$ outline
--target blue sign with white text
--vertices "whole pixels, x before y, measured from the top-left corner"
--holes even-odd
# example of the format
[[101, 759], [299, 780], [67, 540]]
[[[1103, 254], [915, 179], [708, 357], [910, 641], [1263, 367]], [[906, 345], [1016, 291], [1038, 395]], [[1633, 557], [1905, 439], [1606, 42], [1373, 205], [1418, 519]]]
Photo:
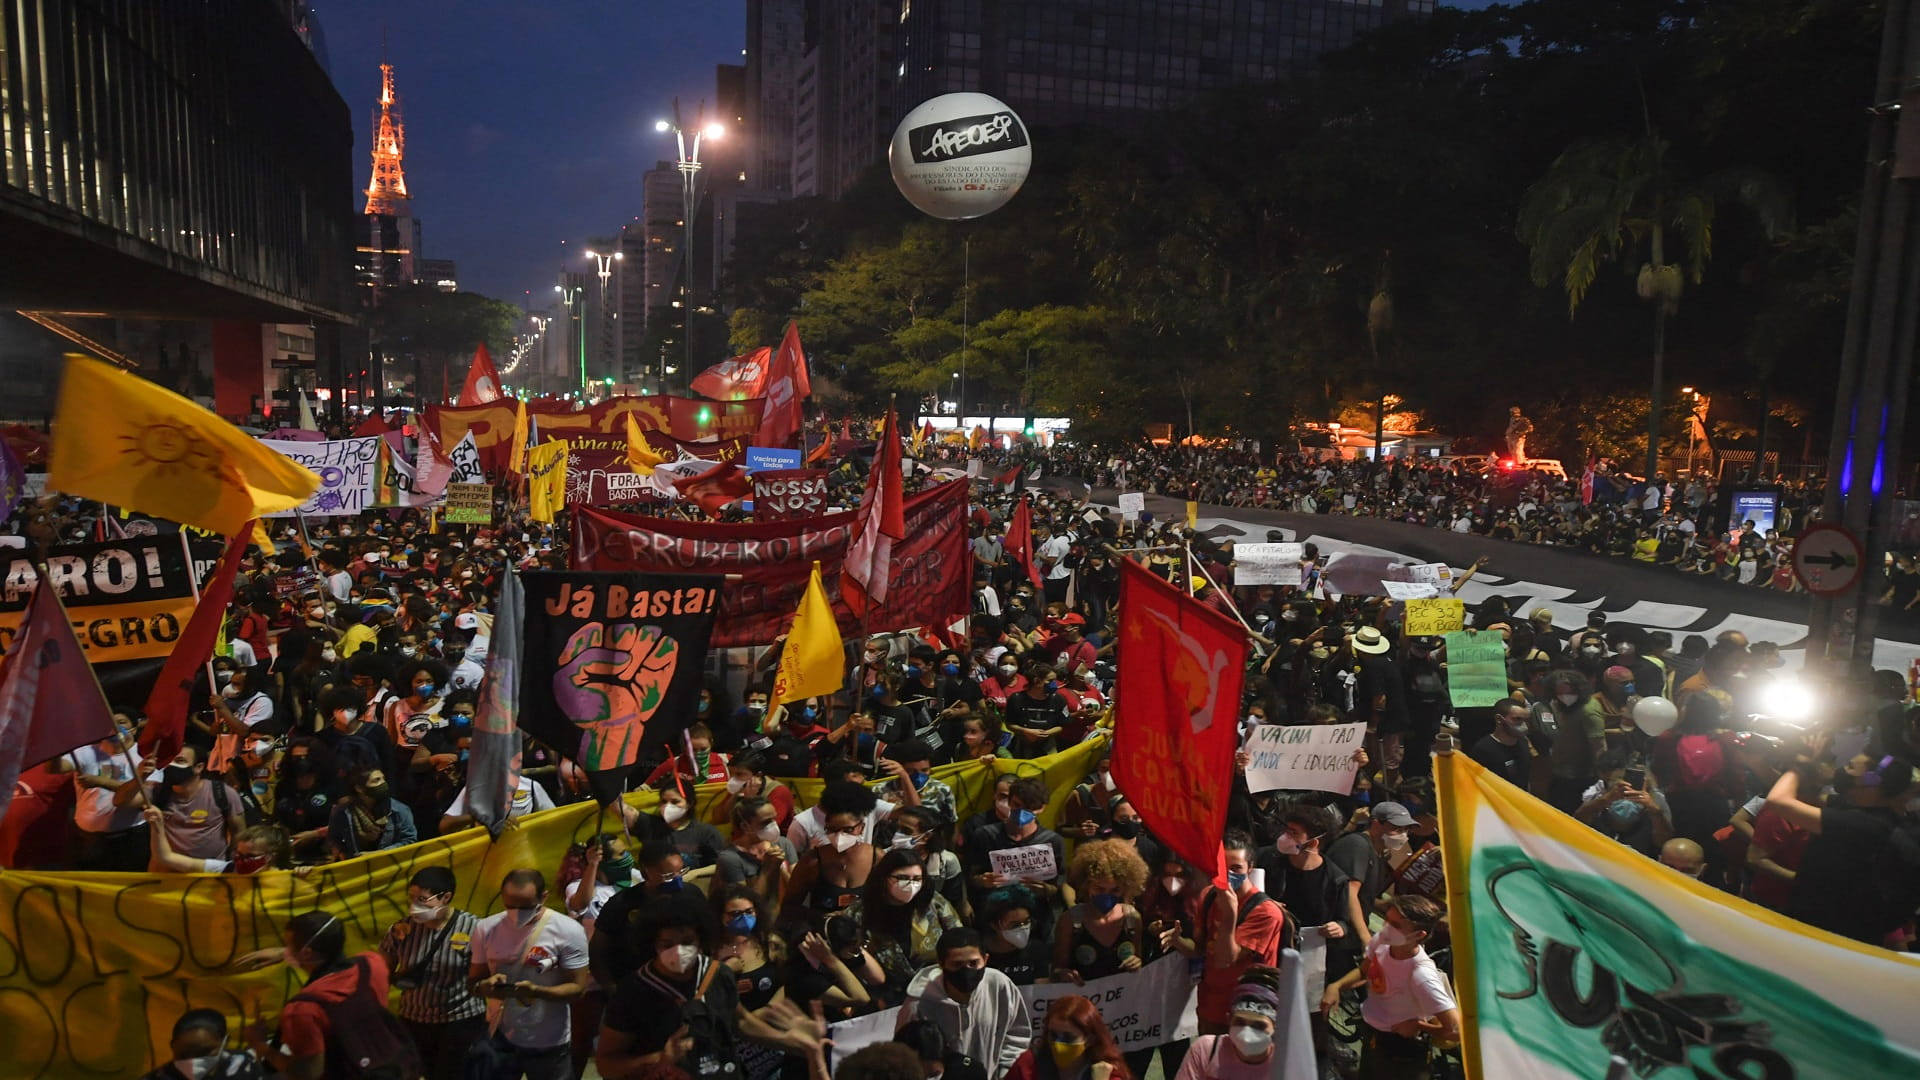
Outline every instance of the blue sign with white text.
[[800, 450], [777, 448], [747, 447], [742, 468], [750, 474], [758, 471], [769, 470], [798, 469], [804, 466]]

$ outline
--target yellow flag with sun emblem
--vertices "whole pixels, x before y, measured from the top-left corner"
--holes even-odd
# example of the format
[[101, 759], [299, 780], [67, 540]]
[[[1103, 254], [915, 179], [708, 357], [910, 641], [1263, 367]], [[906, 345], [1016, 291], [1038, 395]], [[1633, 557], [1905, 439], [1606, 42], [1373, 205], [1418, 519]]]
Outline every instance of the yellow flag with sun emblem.
[[240, 534], [253, 518], [301, 506], [320, 487], [318, 475], [265, 446], [187, 398], [97, 360], [70, 355], [55, 417], [48, 474], [48, 488], [140, 511], [229, 536]]

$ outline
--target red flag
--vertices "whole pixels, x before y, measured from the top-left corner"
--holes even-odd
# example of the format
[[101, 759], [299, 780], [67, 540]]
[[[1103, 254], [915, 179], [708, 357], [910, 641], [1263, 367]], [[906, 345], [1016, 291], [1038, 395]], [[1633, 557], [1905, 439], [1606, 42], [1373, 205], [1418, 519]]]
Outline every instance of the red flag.
[[384, 414], [378, 411], [369, 413], [351, 433], [352, 437], [364, 437], [381, 436], [391, 430], [390, 426]]
[[456, 406], [469, 407], [488, 404], [499, 400], [503, 397], [497, 372], [491, 359], [489, 351], [484, 343], [480, 343], [477, 348]]
[[117, 730], [111, 712], [59, 597], [44, 572], [27, 606], [0, 671], [0, 817], [4, 817], [20, 771], [79, 747], [115, 737]]
[[807, 464], [816, 464], [826, 461], [829, 455], [832, 439], [823, 432], [819, 443], [807, 456], [805, 460]]
[[1120, 561], [1118, 683], [1115, 695], [1114, 778], [1141, 814], [1145, 827], [1193, 866], [1215, 869], [1216, 880], [1225, 878], [1220, 839], [1225, 828], [1229, 784], [1195, 784], [1191, 778], [1232, 776], [1247, 653], [1246, 633], [1233, 619], [1191, 598], [1131, 560]]
[[138, 743], [143, 756], [169, 762], [184, 744], [187, 718], [192, 708], [191, 694], [198, 672], [209, 661], [234, 593], [234, 579], [252, 531], [251, 524], [233, 538], [210, 579], [203, 586], [193, 614], [160, 673], [146, 703], [148, 722]]
[[864, 616], [870, 607], [885, 604], [892, 569], [892, 544], [907, 537], [903, 514], [904, 493], [902, 485], [901, 452], [896, 413], [890, 405], [854, 525], [841, 578], [842, 596], [850, 610], [858, 617]]
[[780, 347], [772, 353], [761, 395], [765, 402], [760, 431], [757, 437], [758, 445], [769, 447], [788, 447], [804, 426], [803, 400], [811, 391], [805, 360], [794, 325], [790, 323]]
[[1006, 555], [1025, 569], [1028, 577], [1036, 591], [1043, 590], [1042, 579], [1035, 562], [1031, 526], [1031, 511], [1028, 499], [1023, 495], [1008, 524], [1003, 549]]
[[735, 401], [763, 397], [771, 364], [773, 349], [763, 346], [748, 353], [725, 360], [700, 372], [690, 383], [690, 389], [696, 394], [719, 401]]
[[751, 477], [736, 464], [729, 460], [690, 477], [674, 480], [673, 485], [683, 496], [696, 502], [711, 516], [716, 517], [731, 503], [751, 496], [753, 491]]

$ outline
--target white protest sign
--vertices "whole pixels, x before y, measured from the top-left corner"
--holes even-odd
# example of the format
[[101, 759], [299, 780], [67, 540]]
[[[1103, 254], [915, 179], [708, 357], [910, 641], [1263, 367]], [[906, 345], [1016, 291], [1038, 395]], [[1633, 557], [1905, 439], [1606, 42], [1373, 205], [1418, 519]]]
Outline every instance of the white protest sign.
[[1053, 847], [1048, 844], [1038, 844], [994, 851], [989, 853], [990, 865], [993, 872], [1015, 879], [1051, 880], [1057, 876], [1059, 871]]
[[1033, 1022], [1035, 1045], [1043, 1045], [1045, 1013], [1053, 1000], [1066, 995], [1083, 995], [1098, 1007], [1119, 1049], [1125, 1052], [1150, 1048], [1195, 1035], [1197, 1027], [1186, 1009], [1195, 989], [1186, 957], [1170, 955], [1146, 965], [1137, 971], [1088, 981], [1083, 985], [1059, 983], [1021, 987]]
[[1358, 766], [1353, 754], [1363, 745], [1365, 723], [1330, 725], [1261, 725], [1251, 730], [1245, 745], [1249, 758], [1245, 773], [1248, 789], [1253, 792], [1277, 790], [1317, 790], [1343, 794], [1351, 793]]
[[301, 507], [267, 516], [292, 517], [297, 513], [307, 517], [352, 516], [372, 507], [380, 440], [377, 436], [315, 442], [260, 440], [262, 445], [313, 471], [320, 479], [320, 487]]
[[485, 479], [475, 440], [470, 429], [447, 456], [454, 469], [447, 483], [484, 483]]
[[1437, 598], [1439, 594], [1438, 588], [1435, 584], [1383, 580], [1381, 583], [1388, 597], [1396, 600], [1429, 599]]
[[1248, 585], [1298, 586], [1302, 584], [1301, 563], [1305, 553], [1303, 543], [1235, 543], [1234, 548], [1234, 585]]
[[1406, 568], [1410, 581], [1444, 587], [1450, 585], [1452, 580], [1451, 567], [1445, 562], [1412, 565]]
[[1118, 508], [1126, 520], [1137, 520], [1139, 516], [1145, 509], [1144, 500], [1144, 493], [1136, 492], [1127, 492], [1118, 495]]
[[[1018, 987], [1026, 1001], [1036, 1040], [1044, 1040], [1044, 1014], [1053, 1000], [1064, 995], [1083, 995], [1098, 1007], [1121, 1051], [1141, 1050], [1192, 1037], [1197, 1031], [1194, 1006], [1194, 984], [1186, 958], [1173, 954], [1148, 964], [1137, 971], [1089, 981], [1082, 985], [1067, 983]], [[900, 1021], [900, 1008], [892, 1008], [877, 1013], [831, 1024], [827, 1034], [833, 1045], [831, 1062], [836, 1063], [863, 1047], [892, 1040]]]

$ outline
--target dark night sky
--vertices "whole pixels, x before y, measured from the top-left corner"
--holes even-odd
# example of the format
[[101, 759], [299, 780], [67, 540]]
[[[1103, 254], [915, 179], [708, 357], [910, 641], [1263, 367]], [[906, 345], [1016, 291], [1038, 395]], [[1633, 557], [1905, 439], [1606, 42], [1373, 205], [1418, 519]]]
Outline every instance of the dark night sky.
[[744, 2], [727, 0], [315, 0], [336, 86], [352, 110], [355, 128], [355, 185], [364, 190], [370, 170], [370, 130], [378, 97], [383, 28], [407, 122], [405, 172], [416, 216], [423, 220], [426, 255], [457, 259], [462, 288], [517, 302], [534, 289], [536, 307], [545, 307], [560, 269], [587, 270], [583, 241], [593, 234], [607, 235], [640, 213], [640, 176], [657, 161], [673, 157], [672, 137], [652, 130], [678, 94], [689, 112], [700, 98], [712, 99], [716, 64], [740, 63], [744, 39]]
[[[461, 287], [519, 303], [530, 289], [537, 309], [546, 305], [561, 267], [585, 271], [584, 239], [609, 234], [640, 213], [640, 176], [657, 161], [674, 156], [671, 137], [652, 130], [677, 94], [690, 112], [695, 101], [712, 98], [716, 64], [742, 62], [745, 4], [736, 0], [315, 0], [336, 86], [351, 108], [355, 125], [355, 183], [364, 189], [370, 170], [370, 127], [378, 94], [383, 32], [404, 108], [407, 138], [405, 171], [416, 215], [424, 222], [426, 255], [457, 260]], [[1456, 6], [1482, 8], [1489, 0], [1450, 0]]]

